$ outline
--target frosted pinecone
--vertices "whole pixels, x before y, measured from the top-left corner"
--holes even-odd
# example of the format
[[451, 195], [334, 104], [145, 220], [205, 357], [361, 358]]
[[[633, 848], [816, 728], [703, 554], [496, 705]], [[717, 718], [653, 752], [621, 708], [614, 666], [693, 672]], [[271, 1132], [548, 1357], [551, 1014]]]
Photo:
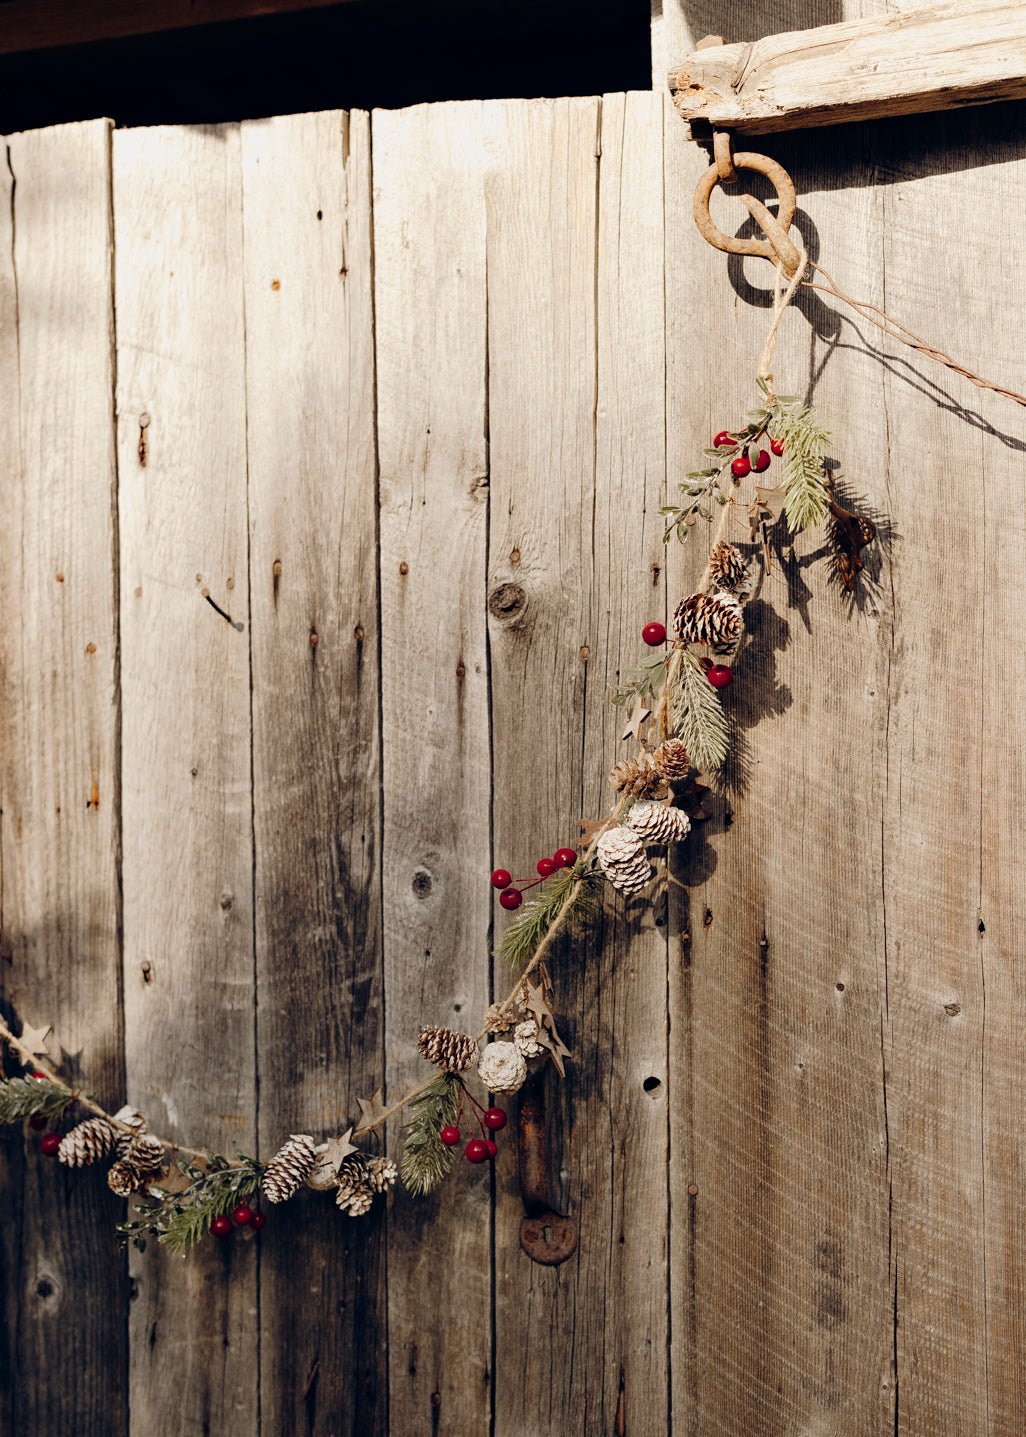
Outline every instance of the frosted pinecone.
[[344, 1199], [341, 1194], [341, 1188], [336, 1200], [339, 1208], [353, 1218], [364, 1215], [372, 1207], [374, 1194], [368, 1187], [363, 1186]]
[[683, 600], [676, 609], [673, 622], [676, 636], [684, 642], [706, 645], [717, 655], [726, 655], [733, 651], [741, 639], [743, 630], [742, 609], [735, 595], [720, 591], [713, 595], [696, 593]]
[[596, 845], [596, 852], [604, 874], [614, 887], [629, 896], [638, 892], [647, 885], [654, 873], [645, 853], [642, 838], [630, 828], [618, 827], [609, 830], [601, 836]]
[[514, 1026], [514, 1019], [509, 1013], [504, 1011], [501, 1004], [491, 1004], [487, 1012], [486, 1019], [486, 1027], [489, 1032], [499, 1034], [507, 1032]]
[[115, 1128], [116, 1147], [118, 1158], [124, 1157], [129, 1150], [136, 1137], [148, 1131], [147, 1122], [143, 1114], [130, 1105], [125, 1105], [113, 1115], [116, 1121], [132, 1129], [131, 1134]]
[[631, 809], [626, 821], [630, 828], [637, 832], [644, 842], [669, 843], [681, 841], [690, 830], [690, 820], [682, 810], [665, 805], [646, 801], [636, 803]]
[[484, 1086], [492, 1093], [511, 1093], [520, 1089], [526, 1079], [527, 1071], [525, 1058], [514, 1043], [506, 1041], [498, 1041], [486, 1046], [478, 1062], [478, 1074]]
[[367, 1170], [366, 1183], [373, 1193], [381, 1193], [394, 1185], [398, 1176], [398, 1168], [392, 1160], [384, 1157], [373, 1157], [367, 1160]]
[[109, 1188], [119, 1197], [127, 1197], [136, 1192], [144, 1185], [137, 1170], [134, 1165], [122, 1159], [115, 1162], [108, 1171], [107, 1180]]
[[419, 1050], [427, 1060], [450, 1072], [458, 1073], [466, 1071], [476, 1060], [478, 1052], [476, 1041], [470, 1036], [445, 1027], [428, 1026], [421, 1031], [418, 1042]]
[[107, 1174], [108, 1186], [120, 1197], [144, 1190], [149, 1182], [159, 1175], [163, 1166], [163, 1146], [155, 1136], [141, 1133], [131, 1144], [124, 1156], [113, 1164]]
[[672, 738], [662, 742], [652, 755], [653, 763], [658, 772], [671, 782], [686, 777], [691, 767], [691, 762], [685, 744], [678, 738]]
[[545, 1045], [538, 1041], [538, 1027], [534, 1019], [528, 1019], [518, 1023], [514, 1031], [513, 1040], [515, 1046], [526, 1060], [540, 1055], [544, 1050]]
[[747, 572], [747, 564], [742, 554], [734, 545], [722, 541], [714, 547], [709, 559], [709, 570], [718, 588], [734, 593], [738, 592], [745, 584]]
[[104, 1118], [94, 1117], [79, 1124], [68, 1132], [61, 1141], [57, 1153], [58, 1160], [67, 1166], [78, 1167], [90, 1165], [109, 1155], [116, 1147], [116, 1133]]
[[261, 1182], [262, 1191], [268, 1200], [275, 1203], [287, 1200], [302, 1186], [317, 1160], [315, 1146], [311, 1136], [293, 1134], [288, 1141], [266, 1165]]
[[615, 789], [627, 796], [648, 797], [665, 797], [667, 792], [666, 776], [656, 767], [653, 756], [647, 753], [641, 753], [638, 757], [619, 761], [610, 772], [610, 781]]

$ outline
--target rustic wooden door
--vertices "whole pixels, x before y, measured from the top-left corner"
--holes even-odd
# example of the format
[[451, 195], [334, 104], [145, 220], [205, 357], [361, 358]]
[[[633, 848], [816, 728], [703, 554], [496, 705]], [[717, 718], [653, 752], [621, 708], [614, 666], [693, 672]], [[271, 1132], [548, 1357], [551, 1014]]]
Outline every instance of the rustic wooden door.
[[[521, 872], [607, 808], [622, 722], [607, 689], [639, 657], [640, 629], [693, 587], [705, 550], [664, 546], [659, 508], [712, 436], [748, 408], [767, 319], [768, 274], [728, 264], [693, 232], [690, 195], [705, 161], [657, 90], [584, 99], [476, 102], [199, 127], [114, 131], [102, 120], [9, 137], [6, 203], [0, 203], [2, 954], [5, 1015], [56, 1028], [67, 1074], [112, 1107], [128, 1098], [181, 1141], [268, 1154], [291, 1132], [338, 1132], [382, 1081], [393, 1096], [423, 1072], [414, 1042], [422, 1021], [475, 1026], [507, 975], [493, 969], [493, 863]], [[573, 1056], [565, 1083], [548, 1076], [554, 1198], [580, 1220], [580, 1250], [561, 1268], [534, 1266], [522, 1251], [512, 1142], [489, 1174], [462, 1164], [438, 1194], [351, 1221], [314, 1193], [276, 1210], [258, 1241], [206, 1244], [183, 1264], [154, 1249], [126, 1260], [112, 1234], [122, 1210], [97, 1172], [67, 1173], [18, 1132], [3, 1141], [4, 1429], [29, 1434], [377, 1434], [794, 1437], [1010, 1437], [1023, 1428], [1021, 1054], [1023, 673], [1014, 642], [1023, 601], [1022, 412], [893, 347], [811, 292], [785, 318], [775, 368], [781, 386], [808, 392], [833, 426], [844, 480], [882, 532], [856, 605], [833, 583], [820, 537], [784, 552], [749, 612], [750, 640], [732, 692], [738, 758], [709, 821], [657, 902], [615, 902], [551, 963]], [[809, 249], [845, 284], [1013, 388], [1026, 389], [1015, 254], [1026, 174], [1019, 107], [764, 140], [795, 177]], [[751, 21], [765, 29], [842, 18], [807, 5]], [[709, 7], [687, 18], [695, 37], [727, 24]]]

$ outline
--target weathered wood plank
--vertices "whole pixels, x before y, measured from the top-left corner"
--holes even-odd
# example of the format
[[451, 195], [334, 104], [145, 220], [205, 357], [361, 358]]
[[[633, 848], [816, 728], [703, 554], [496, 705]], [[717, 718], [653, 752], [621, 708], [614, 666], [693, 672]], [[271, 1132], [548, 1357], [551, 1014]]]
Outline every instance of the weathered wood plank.
[[[4, 520], [0, 528], [0, 665], [4, 694], [0, 712], [0, 863], [2, 867], [0, 975], [7, 1011], [36, 1026], [50, 1022], [67, 1056], [62, 1071], [93, 1086], [102, 1101], [117, 1102], [124, 1082], [120, 1005], [115, 461], [111, 403], [114, 382], [109, 125], [100, 121], [10, 136], [0, 246], [0, 375]], [[127, 1430], [126, 1392], [119, 1378], [127, 1357], [127, 1271], [112, 1231], [121, 1209], [99, 1173], [71, 1173], [39, 1155], [35, 1133], [6, 1135], [3, 1191], [6, 1310], [2, 1426], [28, 1434], [122, 1433]], [[62, 1381], [48, 1381], [58, 1352]]]
[[[380, 916], [380, 813], [378, 652], [369, 116], [328, 112], [242, 126], [253, 681], [256, 909], [261, 1155], [268, 1158], [292, 1131], [332, 1137], [357, 1115], [356, 1096], [370, 1094], [383, 1076]], [[341, 1217], [329, 1195], [308, 1194], [273, 1212], [262, 1240], [261, 1421], [279, 1433], [386, 1432], [384, 1202], [366, 1219]]]
[[752, 134], [948, 109], [1026, 97], [1026, 16], [1016, 0], [950, 0], [944, 3], [760, 38], [753, 42], [700, 49], [672, 67], [668, 79], [677, 110], [699, 136], [719, 127]]
[[[121, 562], [125, 999], [128, 1096], [164, 1134], [197, 1145], [253, 1151], [255, 1139], [253, 884], [241, 170], [237, 127], [117, 131], [114, 144]], [[169, 1410], [184, 1429], [233, 1431], [253, 1429], [257, 1411], [257, 1328], [256, 1245], [237, 1237], [219, 1246], [210, 1241], [184, 1264], [152, 1249], [131, 1264], [139, 1292], [132, 1308], [131, 1412], [133, 1428], [143, 1433], [165, 1428]], [[146, 467], [139, 462], [140, 417], [148, 414]], [[205, 601], [204, 590], [232, 617], [230, 622]]]
[[[374, 113], [374, 219], [381, 570], [382, 734], [384, 769], [384, 940], [387, 1066], [391, 1096], [427, 1076], [414, 1044], [422, 1024], [442, 1022], [476, 1033], [488, 1003], [490, 792], [487, 637], [483, 610], [489, 489], [484, 201], [482, 187], [482, 105], [465, 103]], [[490, 1196], [487, 1175], [461, 1161], [438, 1196], [416, 1200], [397, 1190], [389, 1226], [389, 1355], [391, 1431], [488, 1432], [492, 1378]], [[388, 1144], [398, 1156], [397, 1133]]]

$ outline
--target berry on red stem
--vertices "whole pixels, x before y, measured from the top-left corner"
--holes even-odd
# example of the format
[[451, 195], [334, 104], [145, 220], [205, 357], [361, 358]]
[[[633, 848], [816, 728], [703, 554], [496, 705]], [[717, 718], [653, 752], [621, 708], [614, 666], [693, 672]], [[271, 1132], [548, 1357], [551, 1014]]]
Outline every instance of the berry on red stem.
[[753, 467], [756, 472], [760, 473], [765, 471], [769, 466], [771, 461], [770, 456], [765, 450], [760, 450]]
[[494, 887], [501, 889], [507, 888], [511, 882], [511, 875], [506, 869], [498, 868], [491, 874], [491, 882]]
[[56, 1154], [60, 1146], [61, 1138], [56, 1134], [52, 1133], [48, 1133], [40, 1140], [40, 1150], [45, 1155], [52, 1156]]
[[499, 896], [500, 905], [505, 909], [510, 910], [514, 910], [520, 906], [522, 902], [522, 894], [516, 888], [506, 888]]
[[784, 445], [782, 441], [777, 439], [771, 439], [770, 447], [773, 454], [778, 457], [782, 455], [784, 451]]
[[233, 1231], [233, 1225], [231, 1219], [225, 1215], [219, 1215], [212, 1220], [211, 1227], [211, 1231], [213, 1235], [222, 1238], [227, 1236]]
[[30, 1117], [29, 1122], [30, 1128], [36, 1131], [41, 1131], [45, 1129], [47, 1125], [47, 1118], [41, 1114], [35, 1114]]
[[478, 1139], [471, 1139], [467, 1144], [465, 1150], [465, 1156], [467, 1160], [473, 1163], [481, 1163], [489, 1157], [487, 1144], [484, 1140]]
[[485, 1139], [485, 1145], [489, 1159], [494, 1159], [498, 1150], [497, 1145], [492, 1139]]
[[556, 871], [558, 865], [551, 859], [547, 857], [543, 857], [536, 865], [537, 871], [544, 879], [550, 876]]
[[560, 867], [572, 867], [577, 859], [577, 854], [575, 850], [569, 847], [562, 847], [557, 850], [553, 856], [553, 861]]
[[456, 1146], [460, 1141], [460, 1132], [458, 1127], [449, 1125], [441, 1129], [439, 1136], [442, 1143], [447, 1146]]
[[484, 1112], [482, 1121], [485, 1127], [491, 1131], [499, 1131], [506, 1127], [507, 1123], [507, 1115], [501, 1108], [493, 1107], [488, 1109]]
[[646, 645], [654, 647], [664, 643], [666, 638], [666, 627], [661, 623], [654, 621], [645, 625], [642, 630], [642, 638]]
[[724, 447], [736, 447], [737, 442], [728, 431], [720, 431], [715, 437], [713, 441], [713, 447], [717, 448]]
[[253, 1211], [250, 1220], [250, 1226], [255, 1230], [260, 1231], [266, 1224], [266, 1216], [263, 1212], [257, 1211]]
[[729, 667], [721, 665], [716, 665], [709, 668], [707, 675], [710, 684], [717, 689], [724, 689], [732, 683], [733, 673]]
[[741, 479], [747, 476], [751, 471], [751, 464], [747, 456], [743, 454], [733, 460], [731, 466], [731, 471], [735, 478]]
[[241, 1204], [233, 1210], [231, 1217], [235, 1225], [242, 1226], [250, 1224], [253, 1214], [248, 1204]]

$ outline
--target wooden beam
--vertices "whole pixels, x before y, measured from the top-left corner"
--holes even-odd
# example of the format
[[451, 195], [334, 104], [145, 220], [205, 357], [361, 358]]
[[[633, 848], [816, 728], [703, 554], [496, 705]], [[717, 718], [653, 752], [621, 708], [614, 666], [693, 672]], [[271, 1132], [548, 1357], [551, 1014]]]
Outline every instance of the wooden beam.
[[700, 50], [670, 71], [669, 82], [679, 114], [691, 125], [693, 138], [700, 139], [719, 128], [754, 134], [1026, 98], [1026, 10], [1018, 0], [959, 0], [917, 10], [765, 37], [757, 41]]

